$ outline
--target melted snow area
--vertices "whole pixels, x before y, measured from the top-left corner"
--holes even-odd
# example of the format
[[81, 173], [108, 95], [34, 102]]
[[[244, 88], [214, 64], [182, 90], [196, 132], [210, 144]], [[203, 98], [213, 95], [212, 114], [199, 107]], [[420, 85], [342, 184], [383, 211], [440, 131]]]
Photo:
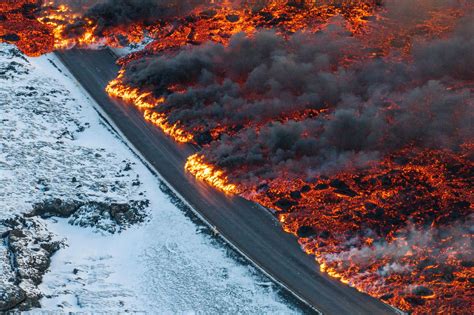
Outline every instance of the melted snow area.
[[[39, 285], [33, 285], [33, 281], [18, 284], [26, 291], [35, 289], [41, 297], [39, 301], [43, 310], [81, 311], [146, 311], [152, 313], [293, 313], [298, 311], [280, 295], [277, 287], [259, 272], [250, 267], [212, 235], [207, 228], [195, 223], [176, 201], [163, 192], [167, 189], [144, 165], [118, 136], [101, 120], [92, 103], [53, 55], [32, 59], [26, 58], [11, 46], [0, 43], [0, 220], [30, 212], [33, 204], [52, 198], [67, 200], [127, 203], [133, 200], [149, 200], [145, 221], [126, 228], [120, 233], [110, 234], [107, 228], [97, 228], [111, 224], [106, 217], [94, 222], [95, 227], [72, 226], [66, 218], [52, 217], [48, 219], [34, 218], [39, 227], [35, 230], [52, 236], [63, 245], [52, 257], [50, 266]], [[5, 287], [14, 285], [9, 281], [15, 271], [8, 268], [6, 247], [0, 240], [0, 273], [0, 296]], [[27, 239], [18, 231], [18, 244]]]

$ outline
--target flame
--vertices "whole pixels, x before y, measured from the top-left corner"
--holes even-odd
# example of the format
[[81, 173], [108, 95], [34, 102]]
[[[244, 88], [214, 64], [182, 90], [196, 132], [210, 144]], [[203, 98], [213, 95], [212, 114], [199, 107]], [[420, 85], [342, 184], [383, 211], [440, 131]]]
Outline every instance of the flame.
[[194, 137], [192, 134], [179, 127], [179, 122], [172, 124], [168, 123], [166, 115], [152, 110], [162, 104], [167, 100], [163, 97], [155, 98], [151, 92], [142, 92], [140, 89], [127, 86], [122, 81], [124, 73], [122, 69], [119, 73], [118, 77], [110, 82], [106, 87], [106, 91], [110, 96], [122, 99], [124, 101], [133, 103], [138, 109], [144, 109], [144, 117], [146, 121], [149, 121], [160, 128], [164, 133], [172, 137], [176, 141], [182, 143], [191, 142]]
[[143, 109], [150, 109], [154, 108], [166, 100], [163, 98], [159, 98], [157, 99], [153, 97], [151, 92], [143, 92], [139, 89], [130, 87], [123, 84], [122, 80], [124, 75], [124, 71], [122, 69], [115, 80], [110, 81], [106, 88], [106, 92], [113, 97], [119, 98], [127, 102], [131, 102], [137, 107]]
[[189, 172], [193, 175], [198, 179], [203, 181], [224, 192], [231, 195], [238, 194], [238, 190], [236, 185], [230, 183], [228, 178], [223, 171], [219, 170], [212, 165], [204, 162], [204, 157], [198, 154], [189, 156], [185, 165], [185, 170]]
[[149, 121], [157, 126], [166, 134], [172, 137], [176, 141], [181, 143], [185, 143], [189, 142], [193, 140], [193, 135], [187, 132], [179, 127], [179, 121], [173, 124], [167, 123], [167, 117], [163, 114], [155, 112], [151, 110], [145, 110], [144, 115], [145, 120]]
[[100, 39], [94, 35], [96, 27], [91, 19], [83, 19], [86, 30], [83, 34], [73, 38], [65, 38], [63, 34], [67, 26], [82, 18], [81, 16], [72, 12], [68, 6], [64, 5], [54, 6], [54, 1], [49, 1], [43, 5], [51, 10], [44, 10], [44, 15], [38, 18], [38, 21], [51, 29], [51, 32], [54, 38], [54, 49], [59, 50], [64, 49], [68, 49], [74, 46], [86, 46], [99, 41]]

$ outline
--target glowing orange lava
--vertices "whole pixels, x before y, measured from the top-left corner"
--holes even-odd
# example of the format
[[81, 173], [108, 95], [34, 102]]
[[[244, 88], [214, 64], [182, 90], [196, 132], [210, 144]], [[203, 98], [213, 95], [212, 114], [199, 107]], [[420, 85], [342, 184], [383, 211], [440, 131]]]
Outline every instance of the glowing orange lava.
[[192, 174], [198, 179], [203, 181], [226, 193], [231, 194], [237, 194], [238, 190], [236, 185], [230, 183], [228, 177], [224, 175], [224, 172], [215, 168], [213, 165], [205, 163], [203, 157], [198, 154], [195, 154], [189, 157], [185, 165], [185, 169]]

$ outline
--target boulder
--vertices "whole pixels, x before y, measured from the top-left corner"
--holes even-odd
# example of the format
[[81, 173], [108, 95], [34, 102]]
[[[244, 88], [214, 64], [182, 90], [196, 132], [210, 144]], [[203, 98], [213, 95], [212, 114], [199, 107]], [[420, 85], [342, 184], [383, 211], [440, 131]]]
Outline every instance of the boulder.
[[297, 231], [297, 236], [299, 237], [306, 238], [314, 236], [318, 233], [317, 232], [313, 227], [309, 226], [300, 226]]

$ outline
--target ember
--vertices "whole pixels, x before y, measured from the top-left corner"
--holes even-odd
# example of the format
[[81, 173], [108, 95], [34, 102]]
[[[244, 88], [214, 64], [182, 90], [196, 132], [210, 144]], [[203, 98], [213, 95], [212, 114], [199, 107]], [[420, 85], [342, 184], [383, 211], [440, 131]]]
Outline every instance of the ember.
[[416, 313], [465, 313], [472, 309], [473, 253], [472, 241], [473, 211], [474, 130], [473, 126], [474, 48], [473, 3], [468, 1], [395, 0], [379, 1], [176, 1], [142, 0], [129, 7], [117, 9], [111, 0], [77, 10], [61, 4], [25, 0], [0, 3], [0, 39], [12, 43], [31, 56], [74, 46], [115, 45], [140, 41], [145, 35], [154, 40], [143, 50], [121, 59], [122, 70], [106, 89], [110, 95], [124, 100], [143, 110], [144, 117], [178, 142], [191, 142], [201, 146], [201, 152], [189, 157], [184, 168], [197, 178], [229, 194], [237, 194], [275, 210], [285, 231], [297, 235], [304, 250], [318, 261], [321, 270], [345, 283], [395, 306]]

